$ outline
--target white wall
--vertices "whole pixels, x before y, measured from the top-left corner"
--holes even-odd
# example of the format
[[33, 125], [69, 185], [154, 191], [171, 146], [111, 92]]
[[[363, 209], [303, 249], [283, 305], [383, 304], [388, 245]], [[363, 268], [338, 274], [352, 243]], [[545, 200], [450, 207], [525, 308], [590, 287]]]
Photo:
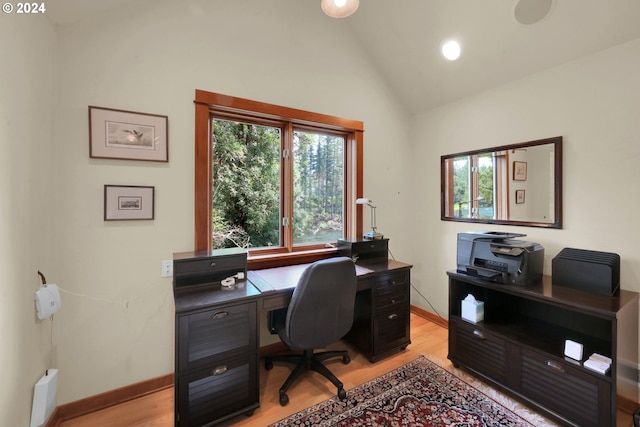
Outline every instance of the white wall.
[[[447, 271], [456, 268], [456, 236], [458, 232], [479, 229], [520, 232], [528, 234], [525, 239], [541, 243], [545, 248], [545, 274], [551, 274], [551, 260], [563, 247], [570, 247], [618, 253], [621, 257], [621, 288], [640, 292], [640, 227], [637, 220], [640, 207], [640, 192], [638, 188], [638, 165], [640, 161], [640, 83], [640, 38], [630, 42], [455, 103], [425, 113], [413, 119], [414, 192], [420, 196], [414, 207], [416, 237], [414, 251], [422, 255], [414, 261], [413, 282], [443, 316], [447, 315]], [[525, 227], [490, 226], [440, 221], [439, 216], [439, 198], [440, 190], [439, 163], [441, 155], [561, 135], [564, 139], [564, 225], [562, 231]], [[412, 303], [427, 306], [420, 296], [412, 294]]]
[[[196, 88], [363, 121], [365, 125], [365, 195], [379, 203], [378, 218], [380, 229], [391, 236], [397, 257], [409, 259], [409, 233], [402, 228], [410, 213], [394, 206], [405, 206], [409, 183], [407, 122], [401, 108], [358, 47], [344, 33], [349, 21], [326, 18], [317, 4], [296, 1], [252, 2], [251, 9], [236, 1], [140, 2], [59, 31], [59, 101], [56, 107], [56, 169], [59, 181], [59, 202], [55, 210], [58, 283], [70, 293], [63, 293], [63, 308], [56, 320], [57, 359], [60, 371], [59, 405], [132, 383], [173, 372], [173, 299], [170, 279], [160, 277], [161, 259], [171, 259], [172, 253], [193, 250], [194, 92]], [[88, 105], [169, 115], [169, 164], [88, 158]], [[103, 188], [104, 184], [149, 185], [156, 189], [155, 221], [103, 222]]]
[[0, 426], [25, 426], [29, 423], [33, 390], [33, 386], [55, 360], [51, 345], [51, 320], [38, 321], [35, 313], [34, 294], [40, 284], [38, 269], [44, 273], [49, 282], [55, 282], [57, 275], [52, 261], [56, 250], [53, 238], [53, 204], [55, 200], [55, 168], [51, 160], [54, 150], [53, 128], [55, 37], [52, 28], [44, 16], [19, 16], [2, 14], [0, 18], [0, 127], [0, 363], [3, 371], [0, 387]]

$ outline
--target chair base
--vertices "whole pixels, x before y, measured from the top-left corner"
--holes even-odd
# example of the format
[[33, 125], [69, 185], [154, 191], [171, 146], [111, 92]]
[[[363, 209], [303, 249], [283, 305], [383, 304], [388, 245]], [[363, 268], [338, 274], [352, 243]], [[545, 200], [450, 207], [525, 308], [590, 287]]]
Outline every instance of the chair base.
[[346, 392], [343, 387], [343, 383], [321, 362], [334, 357], [341, 357], [344, 364], [350, 363], [350, 358], [346, 350], [327, 351], [314, 353], [313, 350], [305, 350], [303, 354], [297, 354], [270, 356], [265, 357], [265, 368], [268, 370], [273, 369], [273, 361], [279, 361], [296, 364], [295, 367], [279, 390], [279, 399], [281, 406], [285, 406], [289, 400], [286, 392], [296, 379], [304, 372], [311, 370], [319, 373], [331, 381], [337, 388], [337, 394], [340, 399], [346, 399]]

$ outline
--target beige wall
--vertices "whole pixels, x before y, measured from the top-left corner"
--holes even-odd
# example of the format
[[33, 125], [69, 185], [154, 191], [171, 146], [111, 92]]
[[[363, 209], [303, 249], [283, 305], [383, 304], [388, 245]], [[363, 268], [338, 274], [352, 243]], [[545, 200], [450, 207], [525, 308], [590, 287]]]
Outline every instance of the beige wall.
[[[56, 106], [56, 160], [61, 200], [55, 211], [56, 226], [55, 237], [62, 247], [57, 260], [60, 286], [74, 294], [63, 294], [63, 309], [56, 319], [55, 333], [60, 374], [59, 403], [64, 403], [173, 371], [173, 299], [170, 279], [160, 277], [161, 260], [171, 258], [174, 252], [193, 250], [194, 92], [196, 88], [363, 121], [365, 125], [365, 175], [367, 196], [380, 202], [379, 221], [383, 232], [391, 234], [399, 256], [407, 257], [409, 241], [402, 241], [402, 224], [407, 223], [408, 211], [392, 208], [392, 204], [406, 204], [405, 188], [409, 187], [407, 122], [401, 108], [356, 45], [344, 35], [346, 22], [327, 19], [316, 6], [299, 3], [293, 13], [301, 19], [279, 23], [283, 10], [265, 2], [254, 2], [249, 14], [240, 2], [205, 2], [193, 3], [148, 1], [58, 31], [59, 78], [56, 87], [62, 94]], [[169, 163], [164, 164], [88, 158], [87, 105], [169, 115]], [[103, 222], [103, 186], [109, 184], [156, 186], [155, 220], [138, 222]]]
[[[638, 165], [640, 161], [640, 83], [640, 38], [627, 43], [464, 100], [425, 113], [415, 118], [413, 127], [414, 191], [422, 196], [415, 205], [416, 253], [422, 252], [422, 256], [414, 260], [413, 282], [443, 316], [447, 316], [447, 292], [445, 271], [455, 269], [456, 234], [463, 231], [485, 229], [527, 233], [526, 239], [541, 243], [545, 248], [545, 274], [551, 274], [551, 260], [563, 247], [570, 247], [618, 253], [621, 257], [621, 288], [640, 292], [640, 228], [637, 221], [640, 208], [640, 194], [638, 190]], [[564, 226], [562, 230], [550, 230], [527, 227], [491, 226], [439, 221], [439, 161], [441, 155], [462, 151], [562, 135], [564, 139]], [[412, 295], [412, 304], [425, 304], [419, 295]]]
[[34, 293], [41, 283], [36, 271], [41, 270], [51, 283], [56, 279], [54, 261], [57, 242], [53, 239], [55, 188], [55, 168], [51, 160], [54, 150], [53, 125], [55, 47], [55, 36], [51, 27], [43, 16], [32, 16], [22, 20], [8, 18], [4, 13], [0, 18], [0, 123], [0, 363], [3, 371], [0, 387], [0, 426], [26, 426], [30, 416], [33, 386], [56, 356], [51, 349], [51, 321], [39, 322], [35, 316]]
[[[633, 187], [638, 156], [638, 84], [640, 41], [633, 42], [410, 119], [356, 44], [348, 36], [348, 21], [327, 19], [314, 6], [301, 1], [291, 13], [300, 18], [280, 25], [281, 11], [271, 2], [255, 2], [249, 14], [239, 2], [199, 2], [187, 7], [181, 2], [138, 1], [132, 6], [54, 32], [44, 19], [0, 25], [0, 37], [16, 41], [3, 46], [0, 129], [2, 207], [0, 214], [2, 281], [0, 292], [0, 359], [9, 377], [0, 386], [0, 425], [28, 425], [33, 384], [51, 364], [60, 370], [58, 405], [173, 371], [173, 305], [170, 279], [160, 277], [161, 261], [193, 246], [193, 92], [197, 88], [364, 121], [365, 125], [365, 196], [377, 201], [379, 230], [391, 239], [391, 249], [397, 258], [414, 264], [413, 283], [446, 317], [446, 270], [455, 267], [455, 235], [469, 226], [439, 221], [439, 156], [448, 153], [556, 135], [565, 136], [565, 230], [515, 229], [546, 246], [548, 273], [552, 256], [564, 246], [616, 251], [623, 257], [623, 288], [639, 290], [640, 262], [636, 248], [638, 229], [633, 227], [639, 200]], [[168, 164], [88, 159], [87, 105], [169, 115], [170, 160]], [[103, 222], [103, 185], [108, 184], [156, 186], [156, 220], [137, 222]], [[63, 289], [63, 306], [54, 323], [36, 321], [33, 299], [39, 268]], [[430, 310], [429, 304], [414, 294], [411, 301]], [[7, 57], [21, 58], [10, 66]]]

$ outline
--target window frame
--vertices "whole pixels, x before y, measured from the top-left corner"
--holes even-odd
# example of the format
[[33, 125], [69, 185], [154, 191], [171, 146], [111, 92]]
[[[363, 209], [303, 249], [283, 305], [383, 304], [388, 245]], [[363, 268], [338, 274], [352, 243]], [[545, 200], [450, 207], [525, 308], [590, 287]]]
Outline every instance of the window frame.
[[[208, 251], [212, 249], [211, 243], [212, 221], [212, 171], [211, 122], [212, 118], [252, 117], [258, 122], [272, 121], [285, 124], [284, 140], [291, 137], [293, 127], [322, 132], [339, 134], [345, 136], [345, 212], [344, 225], [346, 238], [355, 238], [362, 235], [363, 224], [362, 215], [362, 205], [356, 205], [355, 200], [363, 195], [363, 139], [364, 127], [363, 122], [245, 99], [196, 89], [194, 102], [195, 106], [194, 199], [194, 251]], [[249, 268], [262, 268], [312, 261], [330, 256], [335, 252], [336, 248], [326, 248], [322, 245], [293, 246], [293, 233], [283, 232], [283, 245], [276, 248], [263, 248], [249, 250]], [[294, 185], [290, 167], [285, 169], [283, 179], [282, 215], [291, 218], [293, 211], [293, 197], [289, 194]], [[285, 147], [291, 145], [291, 141], [284, 141]], [[294, 162], [291, 155], [287, 162]]]

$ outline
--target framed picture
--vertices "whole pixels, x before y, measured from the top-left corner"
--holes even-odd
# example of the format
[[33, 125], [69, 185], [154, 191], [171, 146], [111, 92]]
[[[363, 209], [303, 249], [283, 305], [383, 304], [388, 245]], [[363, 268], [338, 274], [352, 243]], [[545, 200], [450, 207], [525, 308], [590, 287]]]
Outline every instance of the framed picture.
[[158, 115], [89, 106], [90, 158], [119, 159], [164, 162], [168, 162], [168, 116]]
[[104, 185], [104, 221], [131, 220], [154, 220], [154, 187], [146, 186], [127, 186]]
[[525, 203], [525, 190], [516, 190], [516, 204], [521, 204]]
[[527, 162], [515, 161], [513, 163], [513, 180], [516, 181], [526, 181], [527, 179]]

